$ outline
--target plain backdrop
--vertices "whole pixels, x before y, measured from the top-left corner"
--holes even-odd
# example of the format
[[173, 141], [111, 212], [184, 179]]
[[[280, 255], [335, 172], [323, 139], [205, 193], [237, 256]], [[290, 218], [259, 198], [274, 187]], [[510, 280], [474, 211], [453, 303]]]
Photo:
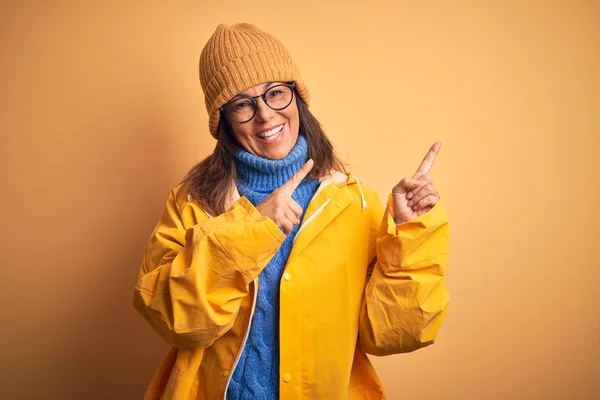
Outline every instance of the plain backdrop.
[[431, 174], [443, 197], [451, 220], [451, 252], [447, 283], [451, 296], [450, 310], [436, 344], [415, 353], [372, 359], [390, 399], [600, 399], [600, 295], [600, 224], [600, 3], [595, 1], [320, 1], [64, 1], [0, 1], [0, 150], [2, 202], [0, 236], [0, 399], [139, 399], [167, 348], [130, 305], [145, 242], [162, 213], [166, 196], [191, 166], [212, 152], [215, 143], [208, 133], [206, 110], [197, 72], [200, 51], [218, 23], [252, 22], [281, 39], [291, 52], [311, 91], [311, 107], [352, 172], [384, 198], [398, 180], [413, 173], [433, 141], [444, 142]]

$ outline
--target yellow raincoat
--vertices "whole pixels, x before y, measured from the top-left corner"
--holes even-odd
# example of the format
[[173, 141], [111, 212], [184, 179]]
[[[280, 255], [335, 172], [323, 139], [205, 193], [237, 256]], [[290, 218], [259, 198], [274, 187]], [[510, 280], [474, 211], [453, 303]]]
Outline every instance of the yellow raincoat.
[[[337, 173], [323, 181], [309, 205], [287, 263], [280, 286], [280, 398], [286, 399], [385, 399], [377, 376], [365, 353], [379, 356], [412, 351], [433, 343], [447, 308], [448, 296], [444, 283], [449, 244], [448, 220], [441, 200], [433, 209], [417, 218], [397, 226], [389, 212], [384, 211], [376, 193], [362, 187], [352, 174]], [[278, 250], [285, 237], [272, 220], [261, 215], [249, 201], [235, 193], [228, 211], [216, 217], [210, 217], [185, 193], [175, 202], [180, 186], [171, 191], [164, 215], [152, 234], [145, 253], [134, 295], [134, 306], [155, 330], [172, 346], [151, 381], [144, 399], [223, 399], [238, 356], [245, 342], [260, 285], [258, 275]]]

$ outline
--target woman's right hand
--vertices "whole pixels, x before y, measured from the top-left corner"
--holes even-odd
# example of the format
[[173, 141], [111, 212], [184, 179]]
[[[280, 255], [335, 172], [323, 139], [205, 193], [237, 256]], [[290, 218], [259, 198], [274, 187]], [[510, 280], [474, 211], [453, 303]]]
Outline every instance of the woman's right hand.
[[309, 174], [313, 167], [314, 162], [311, 158], [290, 179], [283, 185], [274, 191], [261, 203], [257, 206], [257, 210], [264, 216], [273, 220], [278, 227], [282, 228], [285, 234], [290, 233], [295, 225], [300, 223], [300, 217], [303, 211], [299, 204], [292, 199], [292, 194], [300, 184], [305, 177]]

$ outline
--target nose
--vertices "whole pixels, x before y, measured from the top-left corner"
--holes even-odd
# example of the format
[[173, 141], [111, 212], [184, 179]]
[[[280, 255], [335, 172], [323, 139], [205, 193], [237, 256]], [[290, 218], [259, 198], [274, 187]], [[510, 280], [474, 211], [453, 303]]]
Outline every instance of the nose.
[[255, 118], [260, 122], [267, 122], [273, 117], [275, 110], [271, 109], [264, 101], [264, 99], [260, 98], [257, 101], [257, 107], [256, 116]]

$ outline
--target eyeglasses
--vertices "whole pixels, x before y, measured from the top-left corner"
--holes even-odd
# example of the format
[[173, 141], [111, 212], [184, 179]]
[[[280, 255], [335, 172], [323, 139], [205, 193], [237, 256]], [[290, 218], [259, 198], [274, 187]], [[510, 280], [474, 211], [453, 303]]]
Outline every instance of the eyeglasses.
[[257, 96], [240, 95], [230, 101], [220, 108], [221, 112], [225, 111], [232, 120], [240, 124], [248, 122], [254, 118], [256, 114], [258, 106], [257, 99], [262, 98], [265, 104], [270, 108], [277, 111], [287, 108], [292, 103], [295, 85], [292, 81], [292, 83], [278, 84], [271, 87], [262, 94]]

